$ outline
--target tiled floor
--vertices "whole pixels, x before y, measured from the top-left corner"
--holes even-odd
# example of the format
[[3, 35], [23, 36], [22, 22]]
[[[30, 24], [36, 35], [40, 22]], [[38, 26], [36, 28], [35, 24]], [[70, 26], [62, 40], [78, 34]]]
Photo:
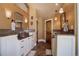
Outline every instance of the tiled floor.
[[36, 52], [36, 50], [32, 50], [28, 55], [29, 56], [34, 56]]
[[46, 49], [50, 46], [49, 45], [43, 42], [40, 42], [37, 44], [38, 45], [34, 47], [28, 55], [29, 56], [51, 56], [51, 49]]
[[39, 42], [37, 45], [36, 53], [35, 56], [45, 56], [46, 54], [46, 44], [43, 42]]

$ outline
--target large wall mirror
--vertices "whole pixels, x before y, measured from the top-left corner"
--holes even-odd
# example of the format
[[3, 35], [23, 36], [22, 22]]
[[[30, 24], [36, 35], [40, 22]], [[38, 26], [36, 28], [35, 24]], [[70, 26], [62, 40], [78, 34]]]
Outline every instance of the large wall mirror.
[[62, 31], [63, 29], [63, 25], [65, 21], [66, 23], [66, 13], [65, 12], [61, 14], [60, 17], [60, 25]]
[[16, 29], [17, 29], [21, 30], [22, 28], [23, 19], [24, 19], [22, 14], [21, 14], [18, 12], [14, 12], [14, 17], [16, 24]]

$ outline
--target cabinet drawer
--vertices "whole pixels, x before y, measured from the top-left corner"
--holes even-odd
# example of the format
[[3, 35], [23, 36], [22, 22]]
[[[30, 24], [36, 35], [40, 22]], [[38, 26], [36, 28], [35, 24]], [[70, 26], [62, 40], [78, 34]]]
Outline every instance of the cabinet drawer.
[[20, 47], [19, 55], [22, 56], [24, 55], [24, 46]]
[[23, 46], [19, 47], [22, 49], [25, 47]]
[[26, 40], [23, 40], [19, 41], [19, 46], [23, 46], [25, 41]]
[[30, 37], [27, 38], [30, 39], [32, 40], [33, 38], [33, 36], [30, 36]]
[[22, 43], [25, 41], [23, 40], [18, 41], [21, 43]]

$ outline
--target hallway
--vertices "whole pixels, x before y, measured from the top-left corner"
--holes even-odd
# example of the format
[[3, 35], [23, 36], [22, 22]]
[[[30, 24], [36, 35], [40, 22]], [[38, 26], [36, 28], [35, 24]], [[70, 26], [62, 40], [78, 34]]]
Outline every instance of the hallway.
[[[77, 34], [77, 25], [76, 27], [77, 20], [76, 13], [77, 7], [76, 9], [76, 4], [72, 3], [73, 4], [67, 3], [58, 3], [58, 5], [55, 3], [19, 3], [21, 4], [17, 3], [10, 3], [12, 4], [6, 3], [7, 4], [3, 3], [5, 4], [0, 4], [0, 26], [1, 24], [0, 29], [0, 56], [75, 56], [75, 52], [78, 47], [77, 48], [75, 47], [79, 44], [76, 44], [77, 41], [76, 40], [78, 35]], [[37, 43], [38, 40], [38, 45]], [[8, 7], [9, 6], [11, 7]]]
[[[39, 42], [37, 45], [37, 46], [34, 47], [28, 55], [31, 56], [51, 56], [51, 50], [46, 48], [49, 48], [49, 45], [43, 42]], [[34, 51], [35, 51], [35, 52], [34, 53]]]
[[35, 56], [45, 56], [46, 55], [45, 50], [46, 52], [46, 44], [42, 42], [39, 42], [36, 47], [36, 51]]

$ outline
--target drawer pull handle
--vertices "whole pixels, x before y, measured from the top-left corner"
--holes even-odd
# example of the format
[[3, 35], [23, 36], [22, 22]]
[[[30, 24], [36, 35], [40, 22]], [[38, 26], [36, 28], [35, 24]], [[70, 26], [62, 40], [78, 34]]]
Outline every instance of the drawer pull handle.
[[23, 48], [25, 46], [20, 47]]
[[23, 42], [24, 42], [24, 40], [20, 41]]

